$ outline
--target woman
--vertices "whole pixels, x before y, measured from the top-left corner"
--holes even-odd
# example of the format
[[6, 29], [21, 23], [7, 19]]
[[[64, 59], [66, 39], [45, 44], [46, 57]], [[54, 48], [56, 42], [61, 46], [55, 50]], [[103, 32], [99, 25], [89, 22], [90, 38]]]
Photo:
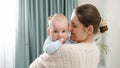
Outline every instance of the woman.
[[62, 47], [54, 54], [53, 55], [43, 54], [34, 61], [30, 66], [30, 68], [97, 68], [98, 63], [99, 59], [99, 55], [100, 55], [98, 46], [96, 44], [94, 41], [94, 36], [98, 31], [99, 26], [101, 27], [100, 30], [102, 32], [106, 31], [107, 29], [108, 31], [107, 26], [102, 24], [102, 26], [99, 25], [101, 21], [101, 17], [96, 7], [90, 4], [84, 4], [84, 5], [77, 7], [73, 12], [71, 18], [70, 30], [71, 32], [71, 38], [70, 36], [71, 40], [78, 42], [76, 43], [78, 44], [66, 44], [62, 45]]

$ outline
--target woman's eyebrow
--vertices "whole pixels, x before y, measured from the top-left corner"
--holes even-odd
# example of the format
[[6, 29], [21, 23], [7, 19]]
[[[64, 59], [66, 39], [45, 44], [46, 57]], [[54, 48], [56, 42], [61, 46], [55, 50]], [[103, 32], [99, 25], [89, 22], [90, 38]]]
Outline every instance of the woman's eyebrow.
[[74, 25], [77, 25], [72, 21], [70, 22]]

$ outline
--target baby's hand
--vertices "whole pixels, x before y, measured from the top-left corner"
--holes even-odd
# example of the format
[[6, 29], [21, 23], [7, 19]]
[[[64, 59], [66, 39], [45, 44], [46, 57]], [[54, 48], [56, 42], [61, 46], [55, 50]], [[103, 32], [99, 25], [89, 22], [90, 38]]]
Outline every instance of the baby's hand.
[[63, 42], [66, 40], [63, 38], [61, 38], [60, 41], [63, 45]]

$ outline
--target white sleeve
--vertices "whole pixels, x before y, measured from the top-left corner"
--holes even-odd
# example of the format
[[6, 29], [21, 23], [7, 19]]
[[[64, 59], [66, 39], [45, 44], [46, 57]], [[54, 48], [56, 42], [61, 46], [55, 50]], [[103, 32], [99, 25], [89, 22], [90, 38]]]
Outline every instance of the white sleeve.
[[54, 53], [61, 47], [62, 43], [61, 44], [60, 40], [54, 41], [56, 42], [51, 41], [49, 37], [47, 37], [47, 39], [45, 41], [43, 48], [44, 52], [46, 52], [48, 54], [53, 54]]

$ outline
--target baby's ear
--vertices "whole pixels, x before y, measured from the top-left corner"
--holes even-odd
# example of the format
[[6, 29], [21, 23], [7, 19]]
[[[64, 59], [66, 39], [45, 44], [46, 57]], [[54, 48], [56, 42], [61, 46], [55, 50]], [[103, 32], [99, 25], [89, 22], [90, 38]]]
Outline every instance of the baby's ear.
[[48, 24], [47, 31], [49, 35], [50, 33], [50, 28]]

